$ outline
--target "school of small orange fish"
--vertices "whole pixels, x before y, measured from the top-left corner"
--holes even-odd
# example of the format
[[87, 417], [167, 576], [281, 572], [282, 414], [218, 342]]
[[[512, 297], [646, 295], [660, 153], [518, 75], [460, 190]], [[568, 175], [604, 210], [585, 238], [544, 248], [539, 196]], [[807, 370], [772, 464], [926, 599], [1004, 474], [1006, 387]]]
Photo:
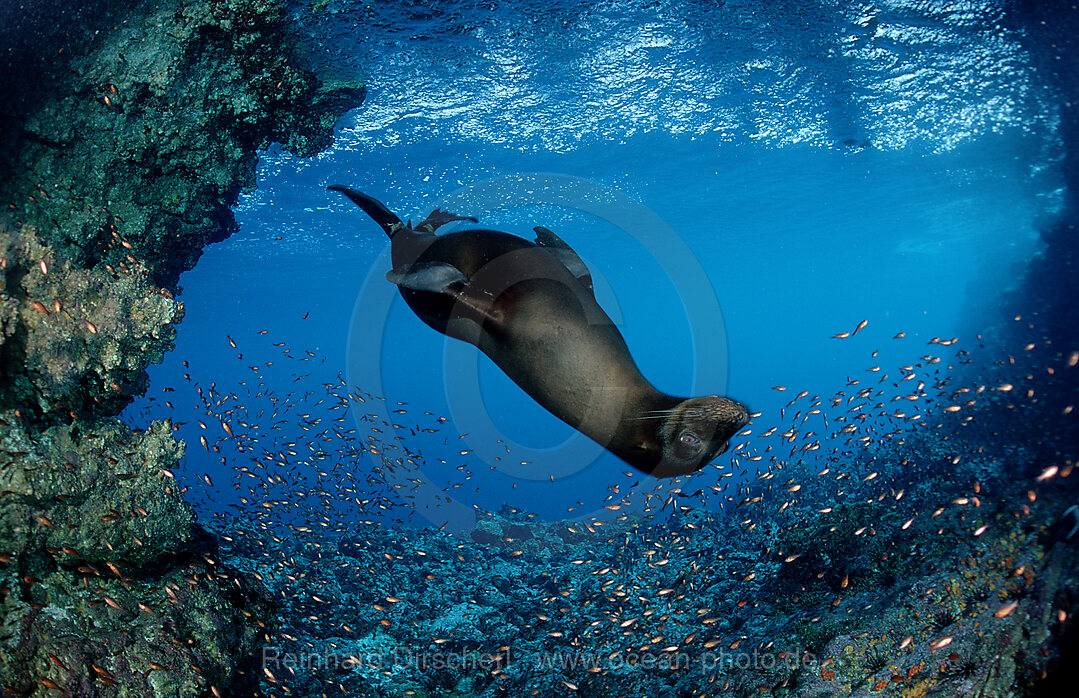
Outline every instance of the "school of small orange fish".
[[[1061, 352], [1049, 366], [1023, 361], [1033, 343], [987, 369], [974, 369], [975, 357], [957, 338], [931, 338], [921, 350], [902, 332], [892, 340], [909, 343], [918, 358], [893, 370], [874, 364], [827, 397], [779, 384], [771, 389], [793, 396], [777, 414], [757, 415], [729, 452], [699, 474], [663, 482], [625, 472], [626, 481], [610, 484], [598, 506], [581, 497], [560, 521], [540, 521], [519, 502], [496, 513], [476, 509], [477, 529], [453, 534], [413, 521], [410, 500], [437, 478], [446, 477], [438, 493], [446, 502], [464, 500], [498, 464], [479, 461], [447, 418], [333, 379], [313, 379], [325, 358], [272, 341], [266, 329], [247, 339], [224, 338], [244, 365], [243, 343], [270, 345], [283, 357], [319, 367], [291, 378], [297, 389], [281, 395], [273, 361], [245, 367], [246, 378], [227, 388], [185, 377], [199, 402], [199, 446], [233, 473], [226, 484], [205, 473], [177, 473], [209, 527], [223, 539], [222, 559], [258, 579], [282, 609], [272, 637], [282, 653], [340, 653], [345, 665], [261, 664], [260, 695], [411, 695], [456, 690], [481, 695], [675, 695], [751, 694], [820, 685], [839, 691], [927, 689], [944, 681], [992, 674], [992, 659], [975, 656], [978, 639], [1001, 624], [1020, 622], [1048, 557], [1039, 537], [1075, 493], [1074, 463], [1066, 453], [1051, 462], [1023, 452], [1022, 439], [1038, 439], [1027, 420], [1039, 409], [1036, 389], [1060, 371], [1077, 370], [1079, 351]], [[718, 653], [742, 651], [779, 658], [779, 668], [706, 663]], [[922, 608], [920, 619], [884, 630], [864, 618], [883, 617], [904, 605]], [[490, 660], [475, 666], [433, 666], [415, 658], [448, 651]], [[838, 657], [830, 631], [808, 652], [806, 638], [814, 625], [837, 630], [847, 655]], [[575, 652], [591, 661], [543, 665], [537, 657]], [[364, 660], [365, 649], [395, 647], [397, 662]], [[887, 580], [858, 556], [871, 553], [896, 574]], [[832, 338], [847, 342], [869, 325], [863, 321]], [[1050, 623], [1069, 623], [1070, 608], [1053, 607]], [[149, 398], [172, 408], [176, 396]], [[1055, 418], [1074, 418], [1069, 403]], [[980, 383], [975, 376], [1010, 376]]]

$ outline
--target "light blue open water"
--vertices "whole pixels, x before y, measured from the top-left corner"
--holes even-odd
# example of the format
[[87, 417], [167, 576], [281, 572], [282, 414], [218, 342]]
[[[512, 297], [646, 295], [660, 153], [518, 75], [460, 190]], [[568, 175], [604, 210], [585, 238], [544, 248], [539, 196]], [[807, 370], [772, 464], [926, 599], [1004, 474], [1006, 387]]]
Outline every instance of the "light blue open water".
[[[240, 232], [208, 249], [196, 268], [181, 279], [187, 311], [173, 358], [153, 371], [154, 390], [182, 382], [182, 372], [223, 393], [235, 392], [251, 411], [268, 407], [264, 397], [243, 398], [257, 364], [272, 361], [264, 383], [317, 416], [327, 409], [299, 397], [342, 374], [352, 385], [404, 403], [410, 420], [426, 411], [451, 418], [438, 434], [409, 435], [409, 447], [424, 454], [425, 498], [448, 487], [445, 520], [477, 506], [495, 510], [503, 501], [549, 518], [597, 513], [611, 483], [624, 481], [629, 466], [573, 438], [573, 431], [539, 407], [476, 350], [437, 334], [416, 320], [385, 281], [387, 238], [371, 220], [325, 185], [339, 183], [367, 192], [414, 221], [445, 200], [501, 178], [541, 172], [541, 182], [577, 178], [624, 194], [669, 226], [666, 260], [638, 239], [660, 229], [629, 230], [566, 206], [528, 206], [527, 186], [517, 186], [513, 206], [499, 211], [453, 210], [460, 215], [481, 215], [481, 224], [530, 237], [533, 225], [549, 226], [579, 252], [597, 280], [597, 298], [617, 321], [642, 371], [658, 388], [676, 394], [726, 393], [757, 411], [756, 434], [783, 422], [779, 410], [799, 391], [829, 396], [878, 365], [885, 372], [919, 361], [930, 339], [958, 337], [970, 347], [983, 326], [1000, 321], [999, 299], [1037, 248], [1037, 231], [1061, 206], [1055, 104], [1034, 74], [1017, 30], [1006, 28], [997, 2], [879, 4], [727, 3], [707, 9], [693, 2], [607, 3], [535, 2], [492, 9], [481, 3], [402, 5], [332, 3], [305, 21], [342, 75], [360, 71], [369, 78], [366, 103], [341, 121], [333, 148], [307, 161], [273, 149], [259, 160], [258, 187], [236, 206]], [[752, 435], [695, 478], [708, 485], [727, 472], [751, 479], [763, 464], [744, 461], [753, 451]], [[227, 478], [215, 455], [190, 446], [185, 472]], [[702, 269], [722, 316], [702, 310], [700, 286], [679, 284], [694, 269]], [[212, 509], [234, 501], [226, 487], [194, 495]], [[189, 444], [197, 443], [199, 409], [195, 407], [183, 428]], [[498, 437], [514, 447], [504, 461], [490, 460]], [[275, 432], [283, 440], [304, 438], [291, 421]], [[852, 339], [832, 339], [865, 319], [869, 324]], [[295, 356], [310, 360], [283, 358], [273, 342], [283, 342]], [[376, 387], [368, 382], [372, 355], [378, 360]], [[439, 524], [439, 507], [424, 506], [428, 521]]]

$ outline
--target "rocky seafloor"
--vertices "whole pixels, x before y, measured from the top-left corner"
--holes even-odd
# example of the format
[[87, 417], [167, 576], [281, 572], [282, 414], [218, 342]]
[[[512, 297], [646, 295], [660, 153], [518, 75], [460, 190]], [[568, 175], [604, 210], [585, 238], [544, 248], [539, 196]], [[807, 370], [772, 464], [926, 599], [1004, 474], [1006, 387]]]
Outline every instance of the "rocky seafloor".
[[[733, 522], [696, 510], [684, 511], [662, 524], [632, 520], [599, 527], [580, 523], [534, 524], [514, 511], [485, 517], [465, 539], [427, 531], [404, 534], [377, 528], [330, 540], [300, 535], [280, 546], [280, 569], [255, 563], [275, 556], [246, 557], [229, 546], [239, 565], [261, 573], [284, 612], [283, 627], [263, 653], [266, 695], [396, 695], [463, 696], [539, 695], [646, 696], [671, 695], [1008, 695], [1036, 690], [1059, 659], [1057, 644], [1077, 590], [1075, 542], [1061, 542], [1041, 526], [1017, 522], [975, 541], [952, 515], [938, 536], [939, 521], [901, 531], [901, 520], [887, 520], [861, 539], [843, 507], [832, 518], [766, 536], [747, 534]], [[834, 521], [838, 534], [807, 543], [808, 539]], [[845, 545], [845, 562], [819, 563]], [[241, 532], [229, 535], [240, 546]]]
[[[1069, 674], [1079, 577], [1079, 480], [1074, 470], [1074, 393], [1034, 398], [1046, 383], [1032, 372], [1016, 383], [1003, 382], [1017, 364], [1005, 361], [979, 383], [952, 382], [942, 394], [920, 392], [925, 409], [906, 409], [878, 429], [833, 410], [834, 433], [814, 436], [792, 424], [755, 435], [755, 453], [797, 440], [796, 452], [815, 444], [830, 454], [823, 469], [796, 458], [762, 470], [753, 484], [736, 488], [690, 480], [642, 508], [627, 504], [641, 492], [613, 490], [607, 516], [546, 523], [513, 508], [478, 513], [474, 528], [456, 533], [385, 525], [372, 516], [377, 509], [408, 508], [409, 482], [419, 482], [422, 457], [394, 444], [390, 422], [372, 422], [372, 435], [341, 433], [325, 446], [322, 431], [281, 445], [257, 442], [239, 428], [258, 430], [247, 415], [262, 407], [245, 399], [243, 411], [213, 409], [236, 401], [209, 396], [206, 416], [239, 426], [209, 446], [217, 452], [242, 452], [246, 517], [215, 515], [212, 526], [222, 541], [221, 559], [255, 579], [281, 622], [262, 651], [260, 695], [452, 696], [581, 695], [591, 696], [806, 695], [998, 696], [1054, 695]], [[1041, 371], [1068, 383], [1079, 370], [1079, 352], [1072, 352]], [[305, 490], [295, 476], [296, 468], [319, 470], [321, 485]], [[307, 411], [316, 400], [342, 406], [348, 400], [332, 389], [301, 403]], [[362, 482], [385, 484], [387, 495], [358, 499]], [[865, 403], [850, 395], [855, 414], [882, 397], [874, 384]], [[829, 401], [799, 396], [793, 404], [825, 404]], [[370, 453], [378, 453], [382, 464], [371, 468]], [[287, 401], [274, 403], [286, 413], [295, 406]]]
[[[235, 227], [229, 209], [240, 191], [253, 187], [257, 151], [275, 141], [301, 156], [328, 146], [336, 119], [363, 99], [362, 79], [325, 78], [291, 32], [280, 3], [267, 0], [195, 0], [68, 6], [21, 26], [35, 30], [6, 61], [0, 116], [0, 642], [0, 688], [21, 696], [472, 695], [1057, 695], [1073, 671], [1076, 602], [1075, 463], [1076, 327], [1073, 311], [1076, 167], [1068, 167], [1072, 197], [991, 336], [999, 357], [968, 385], [1007, 386], [1017, 400], [981, 399], [974, 420], [836, 463], [852, 485], [824, 490], [815, 473], [791, 471], [741, 492], [721, 515], [679, 496], [652, 518], [615, 517], [607, 523], [535, 522], [524, 512], [484, 513], [465, 535], [367, 525], [347, 531], [261, 518], [198, 522], [174, 475], [184, 448], [164, 421], [133, 429], [116, 415], [147, 387], [145, 368], [168, 353], [184, 311], [176, 281], [206, 246]], [[1030, 10], [1044, 69], [1062, 84], [1062, 134], [1069, 153], [1079, 152], [1079, 129], [1067, 82], [1076, 72], [1075, 34], [1052, 20], [1052, 3]]]
[[310, 155], [331, 143], [333, 123], [363, 100], [362, 78], [346, 84], [321, 80], [288, 26], [281, 3], [262, 0], [199, 1], [30, 5], [5, 20], [3, 67], [5, 98], [0, 106], [0, 392], [0, 686], [12, 695], [207, 695], [237, 684], [237, 670], [263, 637], [269, 615], [247, 580], [216, 560], [216, 541], [200, 527], [171, 475], [185, 448], [165, 421], [134, 430], [117, 416], [148, 384], [145, 369], [170, 350], [185, 310], [176, 296], [179, 272], [192, 268], [203, 246], [234, 229], [230, 208], [241, 190], [253, 188], [257, 151], [277, 141], [298, 155]]

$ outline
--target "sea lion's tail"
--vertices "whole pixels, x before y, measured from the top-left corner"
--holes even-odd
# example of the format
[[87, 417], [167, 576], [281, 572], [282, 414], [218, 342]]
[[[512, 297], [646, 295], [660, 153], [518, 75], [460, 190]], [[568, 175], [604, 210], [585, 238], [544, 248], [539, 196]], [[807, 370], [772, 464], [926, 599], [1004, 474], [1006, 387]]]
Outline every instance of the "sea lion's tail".
[[335, 184], [327, 187], [328, 190], [341, 192], [354, 202], [376, 222], [381, 226], [390, 238], [399, 230], [405, 227], [401, 220], [383, 204], [375, 199], [363, 193], [344, 186]]

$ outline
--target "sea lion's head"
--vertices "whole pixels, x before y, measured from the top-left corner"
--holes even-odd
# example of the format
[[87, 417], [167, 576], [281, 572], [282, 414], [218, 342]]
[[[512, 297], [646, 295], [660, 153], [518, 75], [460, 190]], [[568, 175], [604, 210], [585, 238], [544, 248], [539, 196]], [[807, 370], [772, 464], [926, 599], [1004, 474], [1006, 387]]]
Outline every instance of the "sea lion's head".
[[662, 458], [651, 474], [660, 477], [671, 477], [686, 474], [700, 470], [728, 448], [729, 441], [749, 420], [749, 414], [744, 406], [727, 398], [713, 395], [703, 397], [686, 399], [667, 412], [659, 432], [662, 442]]

